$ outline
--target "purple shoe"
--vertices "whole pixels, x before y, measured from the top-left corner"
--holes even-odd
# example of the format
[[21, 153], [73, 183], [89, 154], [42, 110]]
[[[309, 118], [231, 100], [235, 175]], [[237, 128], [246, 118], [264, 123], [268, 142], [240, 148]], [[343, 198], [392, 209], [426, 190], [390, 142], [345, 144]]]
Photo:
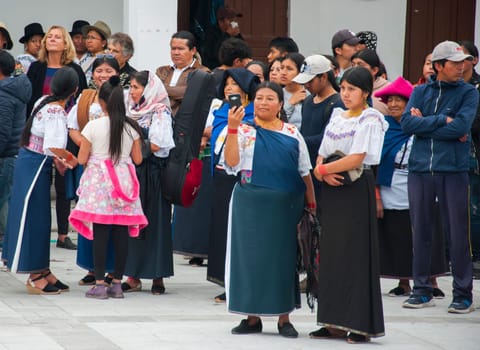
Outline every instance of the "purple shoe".
[[102, 299], [108, 299], [107, 291], [107, 287], [104, 285], [98, 285], [98, 284], [94, 286], [89, 290], [87, 291], [85, 295], [89, 298]]
[[121, 283], [112, 283], [110, 287], [107, 288], [107, 295], [112, 298], [124, 298], [124, 295], [122, 290]]

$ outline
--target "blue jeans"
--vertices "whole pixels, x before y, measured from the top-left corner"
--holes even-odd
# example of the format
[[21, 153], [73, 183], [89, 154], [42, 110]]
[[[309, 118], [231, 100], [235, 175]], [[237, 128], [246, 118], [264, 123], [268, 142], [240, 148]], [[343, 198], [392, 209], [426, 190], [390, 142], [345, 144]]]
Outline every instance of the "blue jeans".
[[8, 202], [13, 182], [13, 176], [16, 157], [6, 157], [4, 158], [0, 158], [0, 233], [3, 234], [5, 230], [6, 223], [8, 210]]

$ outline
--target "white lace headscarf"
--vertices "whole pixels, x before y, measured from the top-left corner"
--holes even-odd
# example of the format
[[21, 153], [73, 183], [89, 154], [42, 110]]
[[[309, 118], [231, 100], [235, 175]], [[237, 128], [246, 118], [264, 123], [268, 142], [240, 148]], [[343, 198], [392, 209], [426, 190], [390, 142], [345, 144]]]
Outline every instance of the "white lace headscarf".
[[150, 112], [155, 111], [159, 113], [163, 112], [166, 109], [171, 110], [168, 94], [162, 82], [156, 75], [149, 71], [148, 76], [148, 81], [143, 92], [143, 100], [141, 104], [136, 104], [129, 93], [128, 98], [127, 115], [134, 120], [138, 122], [142, 117]]

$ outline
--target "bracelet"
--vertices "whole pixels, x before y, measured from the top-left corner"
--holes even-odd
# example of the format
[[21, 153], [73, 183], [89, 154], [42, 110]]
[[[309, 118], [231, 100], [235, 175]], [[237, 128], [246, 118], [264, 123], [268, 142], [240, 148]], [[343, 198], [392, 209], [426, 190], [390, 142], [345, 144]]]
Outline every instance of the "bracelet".
[[329, 174], [327, 170], [325, 165], [323, 164], [318, 164], [317, 167], [317, 171], [323, 176]]
[[73, 160], [73, 156], [72, 153], [68, 152], [66, 159], [66, 161], [72, 161]]
[[238, 134], [238, 129], [236, 128], [228, 128], [227, 133], [230, 134]]
[[316, 207], [316, 203], [314, 202], [310, 203], [307, 203], [307, 207], [310, 209], [315, 209]]

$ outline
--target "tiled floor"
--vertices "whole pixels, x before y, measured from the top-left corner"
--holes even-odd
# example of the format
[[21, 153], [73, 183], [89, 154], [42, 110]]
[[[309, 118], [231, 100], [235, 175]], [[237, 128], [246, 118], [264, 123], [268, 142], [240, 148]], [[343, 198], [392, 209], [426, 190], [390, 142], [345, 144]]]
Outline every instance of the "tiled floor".
[[[125, 294], [125, 299], [94, 300], [83, 297], [87, 287], [78, 286], [77, 282], [85, 273], [75, 265], [76, 252], [56, 248], [52, 242], [52, 269], [62, 281], [70, 285], [70, 292], [54, 296], [39, 296], [27, 295], [25, 287], [26, 275], [13, 275], [4, 271], [0, 271], [0, 350], [7, 349], [104, 349], [210, 349], [352, 349], [344, 340], [313, 340], [308, 338], [308, 333], [316, 328], [315, 315], [305, 306], [292, 314], [292, 321], [301, 335], [293, 340], [278, 337], [275, 318], [264, 318], [264, 331], [262, 335], [236, 336], [230, 334], [230, 330], [242, 317], [227, 313], [225, 306], [213, 303], [213, 297], [222, 292], [221, 288], [206, 281], [206, 267], [190, 267], [181, 256], [175, 256], [175, 277], [166, 280], [166, 295], [154, 296], [150, 293], [151, 281], [143, 281], [144, 292]], [[391, 349], [480, 349], [480, 310], [467, 315], [450, 315], [446, 310], [451, 298], [451, 277], [439, 278], [440, 287], [447, 293], [447, 298], [436, 302], [436, 307], [419, 310], [409, 310], [401, 307], [402, 298], [383, 297], [387, 336], [373, 340], [369, 345], [357, 345], [355, 349], [370, 346]], [[391, 280], [381, 280], [384, 294], [396, 284]], [[477, 279], [474, 283], [475, 298], [480, 304], [480, 283]]]

